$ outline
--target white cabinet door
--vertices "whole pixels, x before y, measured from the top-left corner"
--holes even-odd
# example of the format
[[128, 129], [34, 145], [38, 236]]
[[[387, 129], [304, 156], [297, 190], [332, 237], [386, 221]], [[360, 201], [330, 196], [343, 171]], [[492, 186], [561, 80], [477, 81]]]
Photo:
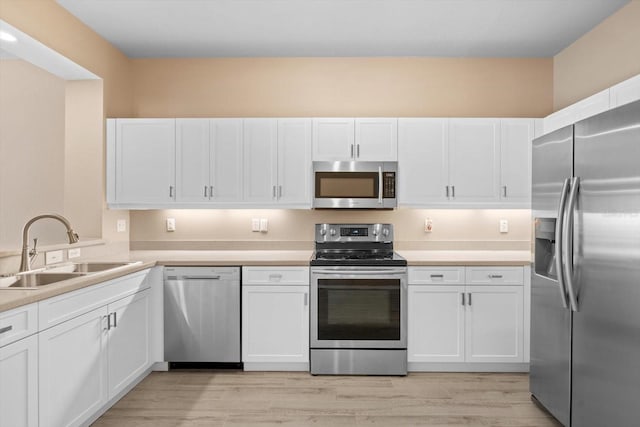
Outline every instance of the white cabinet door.
[[309, 362], [309, 335], [308, 286], [242, 286], [242, 362]]
[[151, 365], [150, 354], [150, 344], [149, 301], [151, 292], [147, 289], [134, 295], [109, 304], [108, 309], [110, 320], [110, 325], [108, 341], [108, 373], [109, 399], [114, 397], [147, 369]]
[[209, 121], [205, 119], [176, 119], [176, 200], [180, 202], [199, 202], [208, 201], [209, 184], [210, 180], [209, 176], [210, 172], [209, 163], [210, 152], [209, 135]]
[[534, 136], [534, 119], [503, 119], [500, 123], [501, 134], [500, 139], [500, 153], [501, 157], [500, 166], [501, 175], [500, 198], [502, 204], [516, 204], [522, 207], [530, 207], [531, 197], [531, 142]]
[[244, 201], [249, 202], [257, 202], [267, 205], [276, 203], [277, 161], [277, 119], [245, 119], [244, 124]]
[[398, 162], [399, 204], [410, 206], [423, 206], [435, 203], [442, 203], [447, 202], [446, 189], [448, 182], [448, 119], [440, 119], [404, 118], [398, 120], [398, 132], [399, 136], [398, 149]]
[[450, 200], [459, 203], [483, 203], [499, 201], [499, 172], [500, 160], [499, 131], [500, 121], [495, 119], [452, 119], [449, 123], [449, 168]]
[[313, 120], [313, 161], [349, 161], [354, 159], [355, 153], [355, 135], [354, 131], [355, 121], [351, 118], [317, 118]]
[[117, 203], [155, 204], [173, 202], [175, 193], [175, 119], [116, 119], [116, 146], [115, 150], [116, 190], [115, 198]]
[[639, 74], [616, 85], [610, 88], [610, 108], [615, 108], [628, 103], [640, 100], [640, 74]]
[[85, 421], [108, 401], [107, 378], [107, 308], [106, 306], [84, 314], [39, 333], [39, 408], [40, 427], [55, 426], [81, 426]]
[[38, 339], [37, 335], [33, 335], [0, 348], [0, 426], [15, 427], [38, 427]]
[[465, 335], [466, 334], [465, 350], [467, 362], [523, 362], [523, 286], [467, 286], [467, 293], [468, 298], [467, 302]]
[[243, 180], [243, 119], [210, 119], [210, 126], [210, 172], [210, 190], [209, 195], [212, 202], [238, 202], [242, 200]]
[[463, 297], [465, 286], [432, 286], [410, 285], [408, 293], [408, 362], [464, 362], [464, 337], [465, 331]]
[[359, 118], [355, 120], [355, 159], [363, 161], [397, 161], [398, 118]]
[[278, 119], [278, 145], [277, 149], [278, 155], [277, 167], [278, 171], [278, 200], [280, 204], [295, 205], [311, 205], [311, 179], [312, 175], [311, 166], [311, 119]]

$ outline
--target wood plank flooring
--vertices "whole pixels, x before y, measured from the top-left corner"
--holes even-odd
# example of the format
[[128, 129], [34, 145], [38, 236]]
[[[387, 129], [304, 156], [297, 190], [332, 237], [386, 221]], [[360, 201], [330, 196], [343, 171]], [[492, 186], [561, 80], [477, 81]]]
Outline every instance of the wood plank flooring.
[[172, 371], [168, 372], [154, 372], [94, 423], [93, 427], [273, 426], [461, 426], [522, 427], [561, 426], [529, 400], [528, 374], [420, 373], [411, 373], [406, 377], [313, 376], [307, 373], [279, 372], [199, 371]]

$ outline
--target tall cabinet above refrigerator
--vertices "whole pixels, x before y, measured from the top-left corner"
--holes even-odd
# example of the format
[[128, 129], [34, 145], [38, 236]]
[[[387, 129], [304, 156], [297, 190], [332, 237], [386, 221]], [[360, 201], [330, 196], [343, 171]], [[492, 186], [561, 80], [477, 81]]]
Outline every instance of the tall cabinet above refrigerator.
[[640, 425], [640, 130], [640, 102], [635, 102], [603, 113], [539, 138], [533, 141], [533, 170], [532, 205], [535, 228], [534, 263], [532, 270], [531, 394], [565, 426], [621, 426]]

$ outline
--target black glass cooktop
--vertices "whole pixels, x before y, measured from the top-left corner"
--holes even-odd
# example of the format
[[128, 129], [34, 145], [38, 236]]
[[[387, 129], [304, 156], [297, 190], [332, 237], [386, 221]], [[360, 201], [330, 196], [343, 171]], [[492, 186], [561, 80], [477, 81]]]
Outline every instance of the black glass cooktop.
[[316, 250], [311, 260], [311, 266], [347, 266], [351, 265], [362, 266], [407, 266], [406, 260], [395, 252], [387, 250], [373, 250], [327, 249], [325, 250]]

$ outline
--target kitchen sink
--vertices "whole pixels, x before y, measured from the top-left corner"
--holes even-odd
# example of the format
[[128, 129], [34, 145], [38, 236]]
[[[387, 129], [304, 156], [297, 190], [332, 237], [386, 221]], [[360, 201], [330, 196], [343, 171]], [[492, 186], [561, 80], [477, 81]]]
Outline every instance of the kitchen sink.
[[49, 271], [75, 273], [79, 272], [84, 273], [94, 273], [132, 265], [140, 263], [138, 262], [84, 262], [80, 263], [70, 263], [46, 269]]
[[8, 286], [8, 289], [36, 289], [41, 286], [47, 285], [74, 278], [85, 276], [88, 273], [50, 273], [41, 272], [37, 273], [32, 273], [15, 276], [17, 280], [12, 284]]

